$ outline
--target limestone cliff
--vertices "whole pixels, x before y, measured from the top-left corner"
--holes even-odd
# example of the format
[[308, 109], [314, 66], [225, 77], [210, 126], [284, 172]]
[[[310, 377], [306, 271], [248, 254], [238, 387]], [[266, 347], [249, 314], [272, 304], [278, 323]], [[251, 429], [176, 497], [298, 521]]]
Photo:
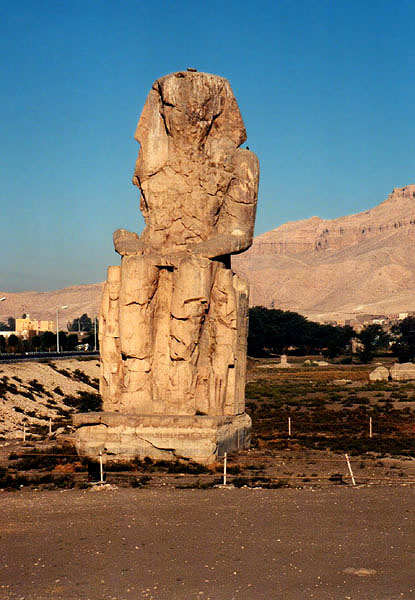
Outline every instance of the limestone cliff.
[[302, 221], [288, 223], [255, 238], [253, 245], [244, 255], [233, 258], [233, 267], [251, 283], [251, 305], [259, 304], [294, 310], [315, 317], [328, 316], [332, 313], [348, 314], [359, 313], [387, 314], [415, 309], [415, 184], [395, 189], [385, 201], [368, 211], [331, 220], [325, 220], [315, 217]]

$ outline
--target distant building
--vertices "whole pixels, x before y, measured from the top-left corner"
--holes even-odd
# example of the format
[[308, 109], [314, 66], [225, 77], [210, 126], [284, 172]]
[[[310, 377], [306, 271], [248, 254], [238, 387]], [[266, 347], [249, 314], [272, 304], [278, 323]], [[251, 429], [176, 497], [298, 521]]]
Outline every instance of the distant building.
[[29, 315], [25, 318], [17, 318], [15, 328], [15, 334], [24, 338], [28, 338], [46, 331], [54, 331], [54, 321], [45, 320], [31, 319]]

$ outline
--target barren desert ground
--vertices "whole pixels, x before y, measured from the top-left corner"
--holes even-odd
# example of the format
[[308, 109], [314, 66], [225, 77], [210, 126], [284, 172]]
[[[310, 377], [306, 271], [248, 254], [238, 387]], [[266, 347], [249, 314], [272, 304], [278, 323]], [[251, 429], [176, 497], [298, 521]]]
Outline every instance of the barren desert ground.
[[273, 599], [296, 600], [316, 599], [386, 600], [409, 599], [415, 597], [415, 577], [413, 568], [415, 553], [414, 490], [410, 487], [341, 487], [326, 489], [220, 489], [200, 490], [103, 488], [99, 491], [86, 490], [2, 492], [0, 500], [1, 534], [0, 559], [0, 598], [26, 600], [125, 600], [146, 598], [156, 600], [252, 600]]
[[[280, 372], [274, 361], [252, 361], [247, 389], [247, 405], [253, 420], [252, 448], [228, 458], [228, 479], [236, 488], [211, 488], [221, 477], [222, 463], [204, 471], [191, 471], [187, 465], [139, 464], [124, 474], [109, 471], [106, 486], [86, 488], [87, 472], [63, 441], [47, 439], [47, 422], [51, 415], [57, 428], [75, 409], [73, 395], [84, 392], [93, 396], [96, 361], [2, 367], [6, 403], [15, 419], [3, 418], [12, 438], [2, 439], [0, 457], [4, 487], [0, 494], [0, 600], [127, 600], [134, 599], [173, 600], [281, 600], [391, 600], [415, 598], [414, 449], [414, 382], [368, 382], [368, 372], [374, 366], [344, 365], [305, 367], [299, 362], [287, 372]], [[22, 422], [16, 419], [27, 419], [31, 429], [43, 434], [25, 443], [13, 436]], [[352, 486], [343, 453], [349, 452], [358, 485]], [[62, 444], [62, 455], [49, 456], [51, 446]], [[31, 416], [32, 404], [45, 413], [36, 418]], [[371, 416], [374, 424], [373, 438], [369, 438], [368, 423]], [[294, 428], [291, 437], [286, 432], [288, 416]]]

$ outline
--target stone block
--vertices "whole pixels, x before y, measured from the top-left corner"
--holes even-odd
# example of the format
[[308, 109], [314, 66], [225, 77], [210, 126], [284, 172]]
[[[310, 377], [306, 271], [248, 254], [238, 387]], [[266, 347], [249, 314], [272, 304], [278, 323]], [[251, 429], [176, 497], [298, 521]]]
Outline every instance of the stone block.
[[389, 377], [389, 371], [386, 367], [380, 366], [369, 373], [369, 380], [372, 381], [388, 381]]
[[415, 363], [397, 363], [393, 364], [390, 370], [390, 375], [392, 380], [399, 381], [407, 381], [415, 379]]

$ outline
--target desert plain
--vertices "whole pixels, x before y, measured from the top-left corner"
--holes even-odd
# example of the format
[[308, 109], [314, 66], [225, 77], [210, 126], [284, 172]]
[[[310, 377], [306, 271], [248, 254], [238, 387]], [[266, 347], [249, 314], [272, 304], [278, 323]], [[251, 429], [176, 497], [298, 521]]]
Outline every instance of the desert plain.
[[414, 597], [414, 490], [409, 487], [368, 488], [334, 487], [330, 489], [240, 489], [180, 490], [168, 488], [150, 489], [114, 489], [3, 493], [1, 497], [0, 594], [1, 599], [47, 600], [51, 599], [120, 600], [144, 598], [157, 600], [306, 599], [394, 600]]
[[[86, 468], [71, 453], [71, 433], [68, 427], [54, 439], [47, 438], [48, 419], [55, 415], [61, 429], [77, 408], [74, 398], [93, 399], [98, 369], [97, 360], [26, 364], [17, 371], [19, 365], [1, 365], [1, 378], [9, 387], [4, 397], [19, 410], [14, 414], [30, 423], [38, 437], [19, 439], [19, 422], [13, 422], [8, 433], [3, 412], [3, 438], [0, 442], [3, 489], [0, 493], [0, 599], [58, 599], [123, 600], [128, 598], [242, 600], [273, 598], [286, 600], [309, 599], [391, 600], [414, 597], [413, 563], [415, 555], [413, 507], [415, 474], [412, 448], [414, 387], [412, 382], [369, 382], [368, 373], [375, 365], [304, 365], [303, 359], [290, 359], [293, 368], [280, 370], [277, 359], [250, 360], [246, 404], [254, 422], [251, 449], [228, 457], [227, 487], [214, 487], [222, 482], [222, 462], [203, 470], [190, 465], [170, 465], [150, 461], [136, 464], [133, 470], [109, 471], [105, 486], [88, 486]], [[356, 485], [352, 484], [344, 455], [349, 452]], [[17, 391], [27, 390], [33, 399], [9, 391], [13, 380]], [[43, 421], [29, 415], [37, 401]], [[49, 449], [59, 446], [62, 452], [48, 462]], [[373, 417], [373, 437], [369, 438], [368, 421]], [[287, 426], [288, 416], [293, 427], [289, 437]]]

